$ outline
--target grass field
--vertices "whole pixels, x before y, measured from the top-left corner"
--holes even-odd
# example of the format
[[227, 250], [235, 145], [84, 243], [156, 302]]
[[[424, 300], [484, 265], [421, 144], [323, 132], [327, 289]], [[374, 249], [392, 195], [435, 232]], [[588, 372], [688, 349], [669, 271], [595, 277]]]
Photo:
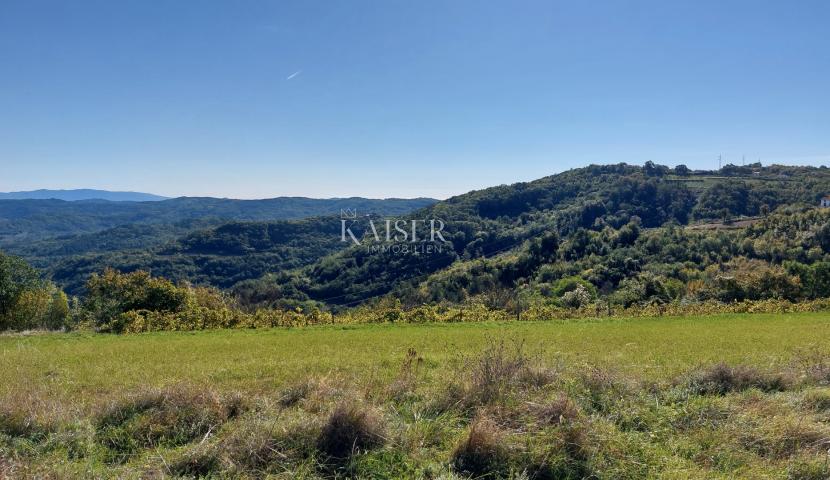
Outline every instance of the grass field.
[[[24, 477], [55, 471], [68, 477], [167, 475], [231, 477], [418, 477], [639, 478], [826, 478], [830, 393], [825, 387], [825, 355], [830, 353], [830, 313], [773, 315], [727, 315], [703, 317], [409, 325], [371, 325], [294, 329], [173, 332], [118, 336], [74, 333], [0, 336], [0, 472]], [[351, 442], [348, 453], [337, 450], [344, 442]]]

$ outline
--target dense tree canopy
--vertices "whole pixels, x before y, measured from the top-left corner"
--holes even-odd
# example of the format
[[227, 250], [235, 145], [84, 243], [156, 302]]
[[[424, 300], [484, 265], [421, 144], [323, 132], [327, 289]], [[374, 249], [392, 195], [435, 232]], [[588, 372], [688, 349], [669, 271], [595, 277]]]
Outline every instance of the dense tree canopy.
[[[255, 204], [249, 213], [243, 205], [182, 200], [182, 212], [195, 217], [171, 223], [148, 223], [142, 220], [97, 232], [14, 243], [10, 248], [32, 262], [71, 294], [90, 294], [87, 278], [109, 267], [122, 272], [146, 271], [174, 282], [225, 288], [248, 310], [261, 307], [345, 309], [389, 294], [409, 305], [463, 302], [480, 297], [493, 306], [520, 301], [576, 306], [601, 299], [621, 305], [718, 300], [724, 302], [770, 298], [797, 300], [829, 296], [830, 228], [826, 212], [815, 208], [818, 199], [830, 192], [830, 172], [812, 167], [727, 166], [716, 172], [693, 171], [681, 165], [672, 169], [650, 162], [642, 167], [626, 165], [593, 165], [532, 181], [475, 191], [417, 209], [398, 211], [394, 218], [405, 222], [441, 220], [443, 240], [420, 237], [415, 243], [367, 238], [360, 246], [342, 240], [339, 216], [277, 221], [226, 221], [197, 213], [204, 211], [232, 211], [254, 219], [275, 205]], [[367, 233], [365, 222], [353, 228], [358, 238]], [[14, 218], [25, 223], [38, 217], [16, 213]], [[406, 245], [409, 253], [387, 247]]]

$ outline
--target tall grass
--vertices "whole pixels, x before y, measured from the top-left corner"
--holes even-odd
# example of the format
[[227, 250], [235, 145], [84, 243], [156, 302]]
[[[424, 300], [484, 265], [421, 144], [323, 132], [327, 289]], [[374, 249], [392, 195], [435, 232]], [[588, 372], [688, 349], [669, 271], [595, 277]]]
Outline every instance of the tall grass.
[[[77, 406], [78, 397], [55, 394], [60, 382], [78, 382], [47, 353], [53, 337], [26, 337], [18, 354], [42, 369], [36, 386], [4, 383], [0, 414], [0, 473], [11, 478], [532, 478], [634, 478], [829, 478], [830, 397], [823, 365], [830, 364], [830, 349], [787, 344], [785, 332], [797, 332], [801, 324], [816, 328], [812, 319], [776, 318], [747, 335], [757, 339], [737, 362], [718, 357], [717, 344], [657, 376], [645, 373], [657, 354], [669, 356], [678, 349], [667, 346], [642, 359], [633, 369], [612, 352], [617, 362], [597, 361], [605, 357], [584, 354], [581, 341], [571, 345], [584, 355], [566, 355], [561, 329], [574, 328], [574, 339], [604, 340], [601, 331], [621, 332], [611, 323], [549, 325], [561, 341], [547, 346], [520, 336], [495, 334], [502, 326], [403, 329], [407, 346], [384, 354], [375, 329], [290, 331], [296, 350], [290, 350], [270, 336], [260, 339], [285, 362], [320, 362], [321, 350], [303, 350], [314, 335], [343, 340], [352, 334], [362, 337], [362, 346], [375, 354], [357, 363], [359, 369], [337, 369], [271, 380], [239, 395], [229, 364], [234, 361], [267, 377], [270, 371], [256, 366], [270, 361], [250, 335], [242, 336], [244, 348], [215, 361], [222, 367], [211, 382], [168, 382], [155, 386], [152, 359], [142, 365], [146, 382], [109, 392], [86, 386], [87, 397], [103, 391], [106, 397]], [[156, 347], [169, 337], [149, 335], [137, 337], [107, 337], [122, 350], [121, 360], [110, 364], [113, 385], [134, 343], [140, 340]], [[209, 339], [225, 344], [233, 338], [225, 334], [178, 334], [185, 341], [201, 340], [202, 369], [212, 354]], [[640, 331], [641, 320], [628, 323], [641, 342], [664, 341], [665, 318]], [[753, 348], [767, 348], [756, 341], [765, 327], [780, 344], [775, 357], [750, 355]], [[101, 336], [70, 337], [76, 354], [87, 341], [100, 352]], [[485, 330], [476, 344], [448, 343], [468, 338], [480, 328]], [[680, 320], [687, 341], [694, 341], [695, 325]], [[529, 331], [540, 341], [547, 324], [531, 324]], [[60, 356], [65, 365], [80, 369], [81, 363]], [[8, 359], [13, 353], [0, 342], [1, 358]], [[418, 348], [428, 337], [439, 349]], [[622, 347], [633, 349], [631, 338], [618, 339]], [[17, 364], [11, 373], [36, 372]], [[737, 334], [745, 330], [735, 318]], [[711, 328], [723, 323], [702, 321]]]

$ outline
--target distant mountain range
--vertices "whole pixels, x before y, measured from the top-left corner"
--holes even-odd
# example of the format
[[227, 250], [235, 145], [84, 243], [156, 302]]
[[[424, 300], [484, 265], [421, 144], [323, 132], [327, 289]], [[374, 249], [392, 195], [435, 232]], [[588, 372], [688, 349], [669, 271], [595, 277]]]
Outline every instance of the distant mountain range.
[[113, 201], [158, 201], [168, 199], [167, 197], [146, 193], [125, 191], [113, 191], [90, 189], [81, 189], [59, 190], [39, 189], [31, 191], [0, 192], [0, 199], [9, 200], [36, 199], [54, 199], [68, 201], [91, 200], [95, 199]]
[[[70, 201], [51, 199], [0, 199], [0, 248], [8, 247], [10, 243], [22, 245], [35, 240], [68, 235], [89, 234], [125, 225], [149, 225], [186, 223], [198, 220], [200, 229], [215, 224], [217, 219], [226, 222], [235, 221], [266, 221], [300, 219], [319, 216], [338, 215], [345, 209], [361, 214], [400, 215], [434, 204], [437, 200], [427, 198], [405, 199], [370, 199], [357, 197], [321, 199], [298, 197], [282, 197], [258, 200], [243, 200], [202, 197], [180, 197], [158, 201], [118, 201], [96, 200]], [[182, 229], [177, 227], [170, 230], [181, 233]]]

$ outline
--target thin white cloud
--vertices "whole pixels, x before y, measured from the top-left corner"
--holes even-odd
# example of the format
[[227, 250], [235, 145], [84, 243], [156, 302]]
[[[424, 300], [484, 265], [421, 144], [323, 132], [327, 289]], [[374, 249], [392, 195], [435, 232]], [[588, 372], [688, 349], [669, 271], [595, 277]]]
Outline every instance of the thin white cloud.
[[295, 72], [286, 77], [286, 80], [290, 80], [296, 77], [302, 73], [302, 72], [303, 71], [299, 70]]

